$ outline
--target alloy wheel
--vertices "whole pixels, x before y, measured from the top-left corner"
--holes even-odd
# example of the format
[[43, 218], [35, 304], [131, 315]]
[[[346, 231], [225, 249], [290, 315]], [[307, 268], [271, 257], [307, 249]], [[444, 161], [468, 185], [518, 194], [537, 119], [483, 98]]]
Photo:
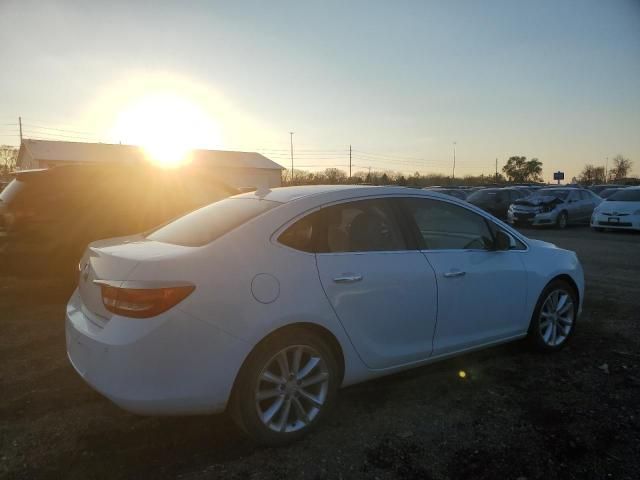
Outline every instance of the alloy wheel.
[[546, 298], [540, 311], [539, 330], [542, 339], [544, 343], [552, 347], [558, 346], [566, 340], [570, 333], [575, 321], [575, 307], [571, 295], [567, 292], [561, 289], [557, 289], [550, 292]]
[[326, 402], [329, 391], [329, 371], [326, 363], [318, 351], [307, 345], [295, 345], [284, 348], [274, 355], [266, 364], [259, 376], [255, 391], [255, 403], [259, 419], [271, 430], [277, 432], [294, 432], [302, 429], [309, 425], [320, 412]]

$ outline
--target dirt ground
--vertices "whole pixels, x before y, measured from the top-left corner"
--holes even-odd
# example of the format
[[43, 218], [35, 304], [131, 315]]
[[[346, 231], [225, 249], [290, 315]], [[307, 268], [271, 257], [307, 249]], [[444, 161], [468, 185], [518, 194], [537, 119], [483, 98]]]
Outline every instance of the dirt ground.
[[[587, 284], [584, 312], [570, 346], [556, 355], [530, 354], [522, 343], [510, 344], [342, 390], [336, 407], [324, 427], [297, 444], [279, 449], [259, 448], [241, 434], [226, 415], [176, 418], [134, 416], [119, 409], [86, 386], [67, 361], [64, 342], [64, 295], [52, 279], [30, 280], [0, 276], [0, 478], [177, 478], [195, 480], [214, 478], [266, 479], [271, 478], [346, 478], [503, 479], [638, 478], [640, 470], [640, 234], [596, 233], [582, 227], [559, 231], [527, 230], [525, 234], [577, 251], [585, 269]], [[458, 377], [461, 369], [468, 373], [466, 380]]]

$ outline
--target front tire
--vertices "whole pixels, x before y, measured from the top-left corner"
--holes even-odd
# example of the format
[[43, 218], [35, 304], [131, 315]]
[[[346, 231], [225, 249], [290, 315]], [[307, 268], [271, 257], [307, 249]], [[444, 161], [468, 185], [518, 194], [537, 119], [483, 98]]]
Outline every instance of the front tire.
[[557, 228], [562, 229], [566, 228], [568, 224], [568, 216], [567, 212], [564, 212], [564, 211], [559, 214], [557, 218], [556, 223]]
[[576, 291], [567, 281], [558, 279], [553, 281], [547, 285], [541, 294], [536, 306], [530, 325], [527, 339], [533, 348], [540, 351], [557, 351], [564, 347], [574, 332], [578, 310], [578, 300]]
[[334, 352], [323, 338], [305, 329], [295, 328], [269, 337], [259, 344], [249, 356], [238, 377], [231, 402], [231, 413], [238, 426], [260, 444], [274, 446], [284, 445], [297, 440], [315, 428], [326, 415], [336, 397], [340, 375]]

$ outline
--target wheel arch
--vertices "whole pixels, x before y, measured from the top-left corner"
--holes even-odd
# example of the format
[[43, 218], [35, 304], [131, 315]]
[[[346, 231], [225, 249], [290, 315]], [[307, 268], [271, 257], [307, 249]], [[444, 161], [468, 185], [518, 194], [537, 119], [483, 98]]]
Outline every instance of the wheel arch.
[[343, 349], [336, 337], [330, 330], [323, 326], [316, 323], [306, 322], [297, 322], [282, 326], [270, 332], [266, 335], [258, 342], [252, 348], [245, 357], [235, 377], [227, 406], [231, 403], [237, 389], [238, 381], [249, 359], [254, 351], [262, 344], [275, 336], [283, 335], [290, 331], [298, 329], [302, 329], [316, 333], [325, 340], [335, 355], [339, 370], [339, 381], [338, 385], [341, 385], [345, 374], [345, 361]]
[[543, 289], [547, 287], [551, 283], [554, 281], [561, 280], [567, 282], [572, 288], [576, 296], [578, 301], [578, 305], [580, 304], [581, 300], [580, 296], [580, 292], [577, 284], [573, 278], [569, 275], [565, 273], [554, 276], [548, 283], [547, 283]]

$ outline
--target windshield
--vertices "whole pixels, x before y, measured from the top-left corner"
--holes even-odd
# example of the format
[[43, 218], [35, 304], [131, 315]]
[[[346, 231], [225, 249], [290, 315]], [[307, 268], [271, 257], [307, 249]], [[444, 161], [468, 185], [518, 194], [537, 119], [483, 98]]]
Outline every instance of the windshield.
[[567, 190], [552, 188], [554, 189], [542, 189], [537, 191], [533, 195], [538, 197], [545, 196], [551, 196], [559, 198], [565, 201], [571, 191]]
[[630, 201], [628, 202], [640, 201], [640, 189], [634, 189], [626, 189], [620, 190], [616, 192], [612, 195], [607, 198], [607, 201]]
[[600, 192], [599, 196], [604, 199], [608, 198], [609, 197], [615, 193], [621, 190], [620, 188], [614, 188], [610, 189], [607, 189]]
[[251, 198], [227, 198], [194, 211], [179, 218], [149, 233], [145, 238], [161, 242], [185, 246], [200, 246], [205, 245], [251, 219], [281, 204], [276, 202]]

